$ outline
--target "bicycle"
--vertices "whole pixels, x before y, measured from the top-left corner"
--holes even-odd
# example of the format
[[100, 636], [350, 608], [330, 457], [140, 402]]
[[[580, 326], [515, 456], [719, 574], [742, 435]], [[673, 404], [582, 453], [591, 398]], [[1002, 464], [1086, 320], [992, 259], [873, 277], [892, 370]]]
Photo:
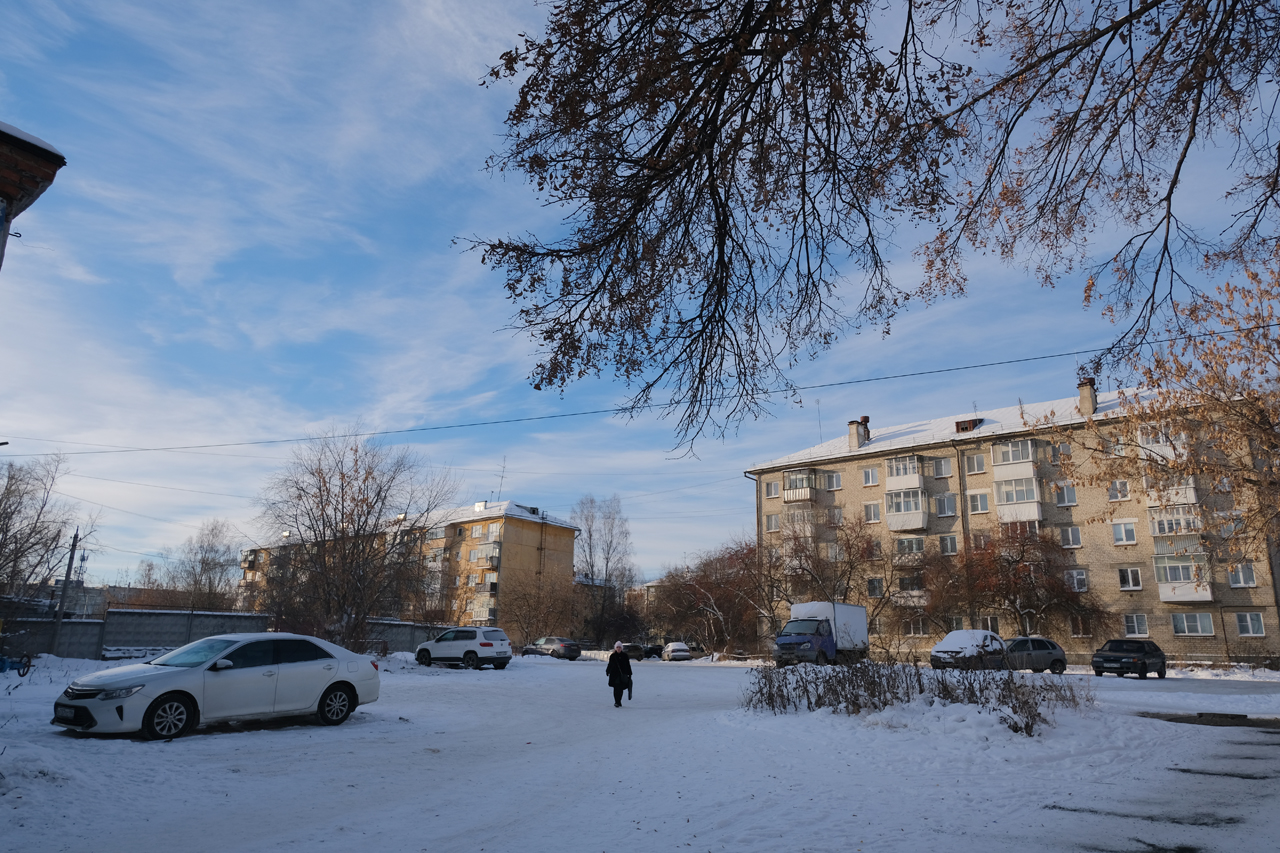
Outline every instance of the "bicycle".
[[11, 669], [15, 670], [20, 678], [26, 676], [29, 672], [31, 668], [32, 662], [30, 655], [24, 654], [17, 658], [11, 658], [4, 655], [0, 655], [0, 673], [4, 673]]

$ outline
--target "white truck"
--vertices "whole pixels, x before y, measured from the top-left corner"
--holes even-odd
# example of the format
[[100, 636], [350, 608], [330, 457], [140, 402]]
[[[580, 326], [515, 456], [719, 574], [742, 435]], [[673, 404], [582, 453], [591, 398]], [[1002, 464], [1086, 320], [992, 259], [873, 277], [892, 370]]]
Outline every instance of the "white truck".
[[865, 607], [831, 602], [818, 601], [791, 604], [790, 619], [777, 635], [773, 656], [776, 666], [783, 666], [799, 662], [808, 662], [823, 665], [836, 662], [854, 663], [864, 658], [868, 649], [867, 611]]

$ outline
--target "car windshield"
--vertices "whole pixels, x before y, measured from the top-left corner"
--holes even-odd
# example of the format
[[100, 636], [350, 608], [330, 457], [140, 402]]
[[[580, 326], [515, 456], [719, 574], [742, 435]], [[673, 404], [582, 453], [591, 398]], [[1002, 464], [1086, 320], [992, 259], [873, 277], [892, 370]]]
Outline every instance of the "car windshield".
[[794, 635], [814, 635], [818, 633], [818, 627], [822, 620], [814, 619], [794, 619], [787, 622], [782, 629], [779, 636]]
[[219, 638], [206, 638], [181, 647], [151, 661], [152, 665], [180, 667], [194, 667], [205, 663], [219, 656], [222, 652], [239, 642], [239, 640]]
[[1108, 652], [1127, 653], [1141, 653], [1143, 650], [1143, 646], [1140, 642], [1122, 641], [1108, 641], [1103, 647], [1102, 651]]

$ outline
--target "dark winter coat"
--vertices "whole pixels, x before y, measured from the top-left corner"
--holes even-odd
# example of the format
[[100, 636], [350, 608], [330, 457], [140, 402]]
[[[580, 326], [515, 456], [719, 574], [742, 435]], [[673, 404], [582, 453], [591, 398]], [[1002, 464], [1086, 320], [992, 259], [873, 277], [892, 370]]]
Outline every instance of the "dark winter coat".
[[625, 688], [631, 686], [632, 680], [632, 673], [629, 657], [623, 652], [615, 651], [610, 655], [606, 671], [610, 687], [621, 687]]

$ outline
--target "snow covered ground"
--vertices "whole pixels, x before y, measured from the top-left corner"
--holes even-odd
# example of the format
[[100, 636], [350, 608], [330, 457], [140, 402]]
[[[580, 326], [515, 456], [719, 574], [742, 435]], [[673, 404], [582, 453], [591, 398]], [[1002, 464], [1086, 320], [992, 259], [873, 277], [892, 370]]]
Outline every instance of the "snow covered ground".
[[0, 849], [7, 851], [445, 851], [788, 851], [1115, 851], [1275, 851], [1280, 833], [1280, 734], [1256, 729], [1190, 726], [1134, 716], [1137, 711], [1242, 713], [1280, 717], [1280, 679], [1274, 673], [1173, 673], [1164, 681], [1068, 674], [1096, 693], [1096, 706], [1085, 713], [1059, 712], [1055, 724], [1029, 740], [968, 707], [909, 707], [851, 718], [820, 712], [782, 718], [746, 712], [738, 706], [749, 668], [725, 663], [635, 663], [636, 699], [615, 710], [600, 660], [517, 659], [503, 672], [419, 668], [405, 654], [387, 662], [380, 699], [334, 730], [297, 720], [208, 730], [166, 744], [127, 737], [78, 737], [49, 725], [54, 698], [76, 675], [111, 664], [45, 658], [26, 679], [0, 674]]

